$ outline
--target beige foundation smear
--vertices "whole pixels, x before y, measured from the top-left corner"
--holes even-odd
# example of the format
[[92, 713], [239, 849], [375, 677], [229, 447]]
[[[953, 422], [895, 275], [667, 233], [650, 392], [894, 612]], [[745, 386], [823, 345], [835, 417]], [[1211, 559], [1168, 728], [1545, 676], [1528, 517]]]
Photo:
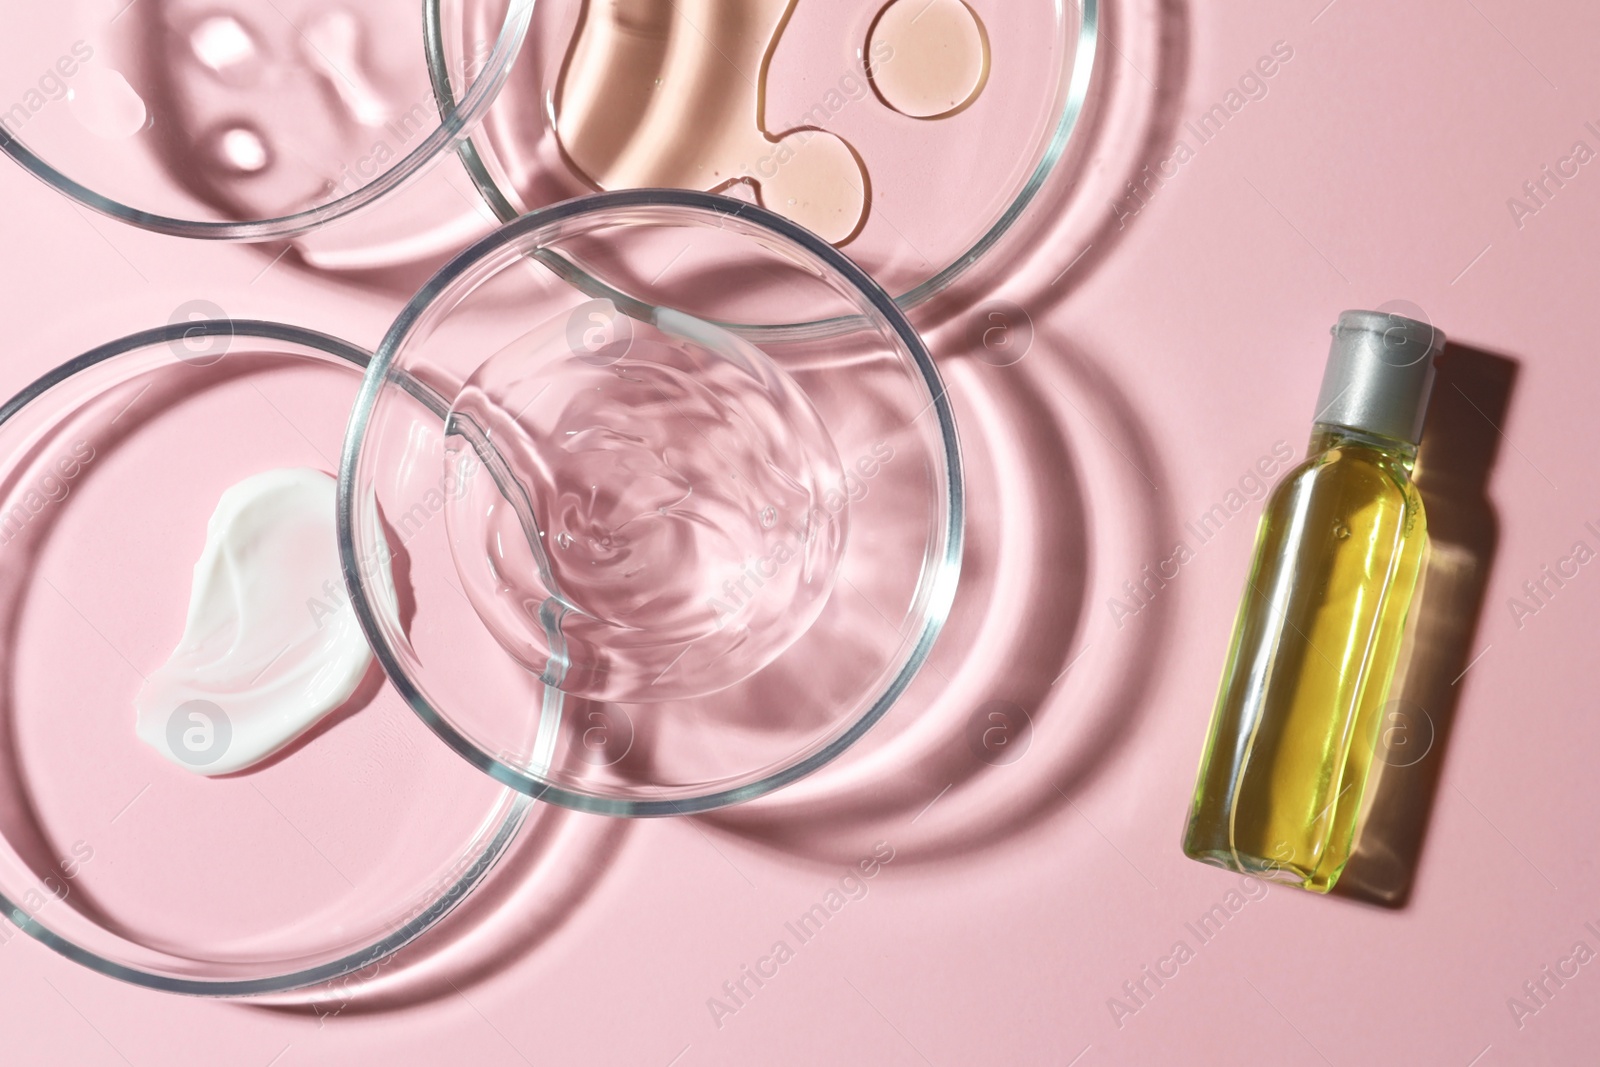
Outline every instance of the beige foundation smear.
[[855, 235], [865, 219], [868, 200], [868, 176], [854, 149], [836, 135], [807, 127], [774, 135], [765, 130], [765, 86], [769, 61], [797, 0], [589, 0], [565, 63], [556, 98], [556, 133], [571, 164], [600, 189], [663, 187], [719, 192], [740, 181], [754, 185], [762, 205], [841, 245]]

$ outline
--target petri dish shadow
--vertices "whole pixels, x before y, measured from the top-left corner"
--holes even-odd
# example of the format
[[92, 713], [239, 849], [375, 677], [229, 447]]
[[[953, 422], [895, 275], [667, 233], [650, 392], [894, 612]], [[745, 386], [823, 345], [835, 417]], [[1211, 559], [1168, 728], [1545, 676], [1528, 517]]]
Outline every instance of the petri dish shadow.
[[1410, 653], [1396, 682], [1380, 730], [1376, 780], [1371, 785], [1357, 848], [1332, 892], [1339, 897], [1391, 909], [1405, 908], [1412, 892], [1448, 746], [1475, 647], [1488, 582], [1500, 539], [1499, 519], [1485, 489], [1499, 455], [1501, 436], [1520, 364], [1507, 356], [1450, 343], [1438, 358], [1436, 378], [1416, 468], [1416, 483], [1423, 497], [1430, 534], [1430, 554], [1413, 616]]
[[402, 949], [366, 969], [322, 985], [241, 1003], [242, 1010], [272, 1015], [311, 1018], [381, 1016], [468, 992], [527, 957], [560, 930], [587, 901], [599, 879], [612, 867], [632, 827], [632, 820], [587, 814], [523, 799], [537, 823], [509, 847], [490, 876], [444, 920]]
[[[1029, 210], [1035, 224], [1009, 236], [1007, 251], [983, 259], [950, 289], [917, 309], [916, 321], [922, 328], [964, 317], [990, 293], [1003, 286], [1039, 318], [1088, 279], [1140, 222], [1143, 210], [1125, 219], [1109, 206], [1147, 178], [1145, 168], [1170, 155], [1177, 140], [1191, 64], [1192, 34], [1188, 0], [1158, 0], [1135, 12], [1132, 0], [1100, 0], [1100, 54], [1080, 125], [1049, 183]], [[1038, 280], [1015, 287], [1009, 283], [1026, 269]]]
[[[1148, 668], [1167, 643], [1170, 613], [1156, 612], [1107, 638], [1102, 617], [1092, 613], [1094, 588], [1158, 555], [1157, 547], [1175, 523], [1167, 500], [1156, 488], [1161, 476], [1156, 450], [1126, 396], [1093, 360], [1058, 335], [1040, 332], [1035, 359], [1009, 367], [988, 366], [965, 356], [942, 360], [961, 423], [971, 494], [966, 558], [950, 621], [918, 679], [857, 750], [803, 783], [750, 804], [697, 817], [731, 836], [820, 863], [853, 862], [862, 842], [889, 840], [902, 864], [941, 862], [994, 847], [1064, 808], [1131, 735], [1143, 710], [1153, 674]], [[992, 509], [982, 502], [996, 486]], [[936, 803], [939, 817], [922, 820]], [[1108, 492], [1107, 469], [1118, 479]], [[1092, 410], [1092, 427], [1078, 418]]]

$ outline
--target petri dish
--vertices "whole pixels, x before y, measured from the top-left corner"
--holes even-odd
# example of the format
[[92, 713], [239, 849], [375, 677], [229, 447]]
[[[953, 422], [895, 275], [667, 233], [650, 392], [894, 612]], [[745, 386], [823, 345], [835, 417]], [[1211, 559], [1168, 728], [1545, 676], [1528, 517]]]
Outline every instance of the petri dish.
[[0, 580], [5, 583], [0, 702], [0, 902], [8, 941], [19, 929], [87, 968], [143, 987], [199, 996], [259, 995], [314, 985], [376, 965], [437, 924], [486, 877], [524, 824], [530, 801], [468, 769], [434, 741], [374, 668], [354, 701], [267, 762], [228, 776], [201, 778], [136, 736], [134, 702], [145, 675], [167, 659], [183, 627], [191, 575], [221, 490], [254, 473], [280, 466], [332, 467], [342, 429], [369, 355], [341, 340], [278, 324], [207, 319], [135, 334], [83, 354], [39, 379], [0, 408]]
[[[340, 550], [357, 614], [393, 683], [425, 723], [469, 763], [523, 794], [580, 810], [632, 817], [683, 814], [746, 801], [799, 779], [842, 754], [883, 716], [921, 667], [946, 617], [958, 576], [964, 522], [959, 447], [951, 406], [927, 348], [891, 298], [837, 249], [802, 227], [751, 204], [698, 191], [654, 190], [593, 194], [525, 215], [462, 253], [420, 290], [378, 349], [351, 414], [339, 471]], [[390, 560], [404, 610], [396, 613], [372, 563]], [[792, 324], [821, 319], [836, 324], [825, 330]]]
[[486, 0], [470, 34], [460, 22], [439, 72], [454, 78], [449, 105], [435, 98], [425, 57], [423, 8], [369, 0], [324, 4], [306, 0], [67, 0], [20, 8], [6, 17], [0, 53], [0, 149], [40, 179], [84, 207], [148, 230], [189, 238], [252, 241], [294, 238], [357, 211], [408, 185], [454, 147], [492, 102], [522, 44], [531, 16], [532, 0]]
[[[813, 229], [847, 253], [909, 309], [950, 286], [1008, 235], [1058, 165], [1079, 125], [1095, 64], [1100, 18], [1097, 0], [889, 0], [862, 5], [845, 0], [759, 0], [691, 11], [669, 0], [629, 0], [607, 5], [551, 0], [538, 4], [530, 38], [496, 102], [460, 153], [485, 200], [503, 221], [584, 192], [639, 187], [672, 187], [724, 193], [759, 204]], [[441, 24], [434, 42], [475, 24], [479, 0], [437, 0], [428, 10]], [[450, 97], [451, 52], [430, 46], [430, 64], [441, 99]]]

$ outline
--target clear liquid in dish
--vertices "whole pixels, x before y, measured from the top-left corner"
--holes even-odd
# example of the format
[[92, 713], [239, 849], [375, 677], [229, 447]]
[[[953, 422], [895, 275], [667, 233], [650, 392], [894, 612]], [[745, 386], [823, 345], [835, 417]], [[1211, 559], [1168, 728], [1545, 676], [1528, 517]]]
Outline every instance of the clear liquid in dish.
[[547, 684], [574, 696], [626, 702], [652, 702], [706, 695], [744, 680], [774, 660], [814, 623], [832, 591], [847, 538], [849, 506], [835, 444], [799, 385], [759, 349], [715, 325], [664, 309], [647, 324], [620, 316], [608, 301], [593, 301], [529, 333], [483, 363], [460, 391], [446, 424], [446, 462], [462, 488], [445, 503], [452, 548], [464, 592], [499, 645]]

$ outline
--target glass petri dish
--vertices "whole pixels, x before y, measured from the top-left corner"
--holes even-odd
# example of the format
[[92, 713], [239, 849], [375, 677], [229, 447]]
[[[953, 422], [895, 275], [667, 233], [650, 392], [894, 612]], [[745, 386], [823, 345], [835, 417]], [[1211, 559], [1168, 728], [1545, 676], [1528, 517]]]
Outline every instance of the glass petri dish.
[[424, 49], [425, 20], [420, 5], [407, 16], [392, 3], [364, 0], [328, 5], [305, 0], [66, 0], [22, 7], [6, 17], [0, 51], [0, 148], [37, 177], [83, 206], [144, 229], [189, 238], [255, 241], [301, 236], [379, 200], [411, 182], [454, 147], [494, 100], [526, 35], [533, 0], [486, 0], [470, 35], [458, 22], [439, 72], [453, 77], [452, 100], [446, 105], [433, 94]]
[[[805, 224], [847, 252], [908, 309], [951, 286], [1011, 231], [1061, 160], [1079, 124], [1094, 69], [1100, 19], [1097, 0], [884, 0], [864, 5], [846, 0], [735, 0], [700, 17], [670, 0], [631, 0], [606, 6], [569, 0], [539, 3], [530, 40], [481, 126], [458, 150], [479, 190], [502, 221], [588, 191], [655, 186], [721, 192], [754, 202]], [[434, 43], [475, 24], [479, 0], [433, 0], [428, 11], [442, 26], [430, 39], [430, 66], [440, 99], [449, 99], [453, 54]]]
[[14, 926], [85, 967], [140, 986], [203, 997], [265, 994], [313, 985], [374, 966], [437, 924], [485, 878], [524, 823], [528, 800], [465, 767], [435, 742], [374, 669], [354, 701], [266, 763], [226, 776], [205, 779], [136, 737], [134, 699], [146, 673], [166, 660], [182, 630], [192, 571], [221, 491], [250, 474], [285, 465], [328, 469], [369, 354], [334, 338], [271, 323], [212, 321], [180, 324], [137, 334], [87, 352], [39, 379], [0, 408], [0, 579], [5, 585], [0, 647], [0, 908]]
[[[470, 763], [524, 794], [584, 811], [626, 816], [678, 815], [746, 801], [798, 779], [839, 756], [885, 714], [925, 660], [951, 604], [961, 557], [963, 514], [959, 449], [951, 407], [927, 348], [889, 296], [840, 252], [804, 228], [748, 203], [701, 192], [654, 190], [593, 194], [521, 217], [460, 255], [417, 294], [378, 349], [350, 418], [339, 475], [340, 547], [354, 606], [389, 677], [424, 722]], [[390, 559], [406, 611], [396, 612], [371, 566]], [[855, 325], [824, 330], [784, 324], [816, 319]]]

